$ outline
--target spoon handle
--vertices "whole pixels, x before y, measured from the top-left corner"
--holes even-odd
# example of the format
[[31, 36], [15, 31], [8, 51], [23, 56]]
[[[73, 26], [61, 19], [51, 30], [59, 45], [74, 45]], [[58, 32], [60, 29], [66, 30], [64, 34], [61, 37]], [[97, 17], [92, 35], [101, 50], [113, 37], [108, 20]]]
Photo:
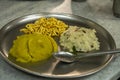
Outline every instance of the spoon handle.
[[97, 56], [107, 54], [111, 54], [120, 53], [120, 49], [116, 49], [114, 50], [110, 50], [98, 52], [90, 53], [79, 53], [74, 57], [79, 58], [88, 57], [93, 56]]

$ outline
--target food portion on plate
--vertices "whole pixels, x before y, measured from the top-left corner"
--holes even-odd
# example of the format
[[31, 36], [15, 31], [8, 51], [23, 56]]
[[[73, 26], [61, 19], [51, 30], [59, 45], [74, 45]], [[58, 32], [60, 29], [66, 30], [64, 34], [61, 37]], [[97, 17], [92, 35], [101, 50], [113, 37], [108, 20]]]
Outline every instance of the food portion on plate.
[[99, 50], [100, 46], [100, 44], [97, 37], [95, 33], [97, 32], [93, 29], [84, 28], [84, 27], [71, 26], [64, 32], [63, 33], [60, 37], [60, 42], [61, 46], [62, 46], [67, 49], [71, 52], [81, 51], [82, 52], [87, 52], [95, 50]]
[[47, 18], [41, 17], [43, 18], [41, 18], [37, 20], [33, 23], [31, 23], [27, 24], [25, 28], [21, 29], [20, 31], [28, 34], [37, 33], [50, 36], [60, 36], [68, 27], [68, 25], [64, 23], [64, 22], [53, 17]]
[[16, 40], [14, 40], [12, 48], [11, 47], [10, 52], [9, 54], [16, 58], [16, 62], [17, 61], [25, 63], [30, 62], [42, 61], [47, 59], [52, 56], [52, 53], [57, 52], [58, 48], [57, 44], [52, 37], [40, 34], [23, 34], [25, 35], [18, 36]]
[[[82, 27], [73, 26], [69, 25], [64, 22], [53, 17], [47, 18], [41, 17], [43, 18], [41, 18], [37, 20], [33, 23], [29, 23], [23, 28], [19, 30], [25, 34], [18, 36], [17, 35], [17, 39], [13, 41], [13, 45], [10, 50], [8, 54], [16, 58], [16, 61], [22, 62], [23, 63], [34, 62], [46, 60], [50, 58], [54, 53], [59, 51], [58, 46], [61, 46], [68, 50], [68, 51], [73, 52], [77, 51], [88, 52], [94, 50], [99, 50], [100, 44], [96, 35], [96, 31], [94, 29], [90, 29]], [[58, 37], [59, 41], [56, 41], [54, 37]]]

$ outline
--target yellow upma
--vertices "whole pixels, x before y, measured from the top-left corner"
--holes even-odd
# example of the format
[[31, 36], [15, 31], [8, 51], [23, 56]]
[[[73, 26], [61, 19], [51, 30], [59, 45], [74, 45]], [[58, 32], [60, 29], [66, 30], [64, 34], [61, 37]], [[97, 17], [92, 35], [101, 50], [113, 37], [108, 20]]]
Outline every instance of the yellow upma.
[[16, 61], [27, 63], [28, 62], [33, 62], [45, 60], [49, 58], [50, 56], [51, 58], [52, 53], [56, 52], [58, 49], [57, 45], [53, 38], [50, 37], [45, 35], [39, 34], [23, 34], [25, 35], [18, 36], [16, 40], [14, 40], [12, 48], [11, 47], [10, 52], [9, 54], [16, 58]]

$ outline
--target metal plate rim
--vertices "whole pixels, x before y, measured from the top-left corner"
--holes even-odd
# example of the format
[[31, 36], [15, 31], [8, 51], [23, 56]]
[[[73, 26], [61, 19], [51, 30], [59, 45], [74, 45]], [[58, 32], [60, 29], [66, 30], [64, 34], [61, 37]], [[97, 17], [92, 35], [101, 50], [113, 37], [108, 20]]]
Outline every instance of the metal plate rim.
[[[86, 76], [97, 72], [99, 71], [108, 65], [114, 57], [114, 55], [112, 55], [108, 61], [102, 66], [101, 65], [99, 69], [99, 66], [98, 69], [92, 72], [85, 75], [82, 75], [78, 76], [80, 75], [76, 76], [68, 76], [60, 77], [62, 76], [58, 77], [60, 76], [55, 76], [51, 75], [53, 76], [49, 75], [51, 76], [45, 75], [44, 75], [34, 72], [33, 74], [33, 72], [23, 68], [17, 65], [10, 61], [8, 60], [10, 59], [7, 59], [3, 52], [0, 52], [0, 53], [6, 62], [7, 62], [14, 67], [21, 70], [29, 73], [34, 75], [46, 77], [55, 78], [74, 78]], [[105, 30], [105, 29], [95, 22], [86, 18], [79, 16], [71, 14], [64, 14], [52, 13], [48, 13], [44, 12], [46, 13], [36, 14], [27, 15], [17, 18], [14, 20], [5, 25], [3, 28], [1, 28], [0, 33], [2, 29], [3, 30], [8, 26], [6, 25], [8, 25], [17, 20], [19, 21], [20, 20], [27, 17], [34, 16], [44, 16], [51, 15], [49, 16], [54, 15], [60, 16], [58, 15], [65, 15], [62, 17], [67, 16], [72, 17], [70, 16], [74, 17], [73, 16], [81, 18], [85, 18], [83, 19], [88, 20], [95, 23], [97, 25], [98, 25]], [[114, 46], [114, 48], [115, 50], [116, 46], [115, 42], [110, 34], [109, 34], [112, 39]]]

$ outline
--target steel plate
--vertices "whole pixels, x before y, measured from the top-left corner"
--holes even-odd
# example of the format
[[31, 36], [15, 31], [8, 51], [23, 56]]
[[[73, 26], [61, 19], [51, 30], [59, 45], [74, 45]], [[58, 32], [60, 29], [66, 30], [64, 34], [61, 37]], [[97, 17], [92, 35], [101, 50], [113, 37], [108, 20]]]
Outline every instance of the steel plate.
[[58, 78], [71, 78], [80, 77], [92, 74], [102, 69], [113, 59], [114, 55], [105, 55], [94, 57], [85, 58], [80, 60], [80, 62], [71, 63], [69, 64], [61, 62], [60, 62], [52, 57], [50, 60], [40, 63], [39, 62], [35, 63], [29, 64], [20, 63], [15, 61], [14, 58], [8, 58], [8, 54], [9, 50], [11, 47], [13, 43], [13, 40], [16, 39], [16, 36], [21, 35], [20, 31], [19, 30], [24, 27], [25, 27], [26, 24], [29, 23], [33, 22], [39, 18], [44, 17], [54, 17], [63, 21], [67, 24], [70, 25], [82, 26], [83, 27], [92, 28], [96, 30], [97, 31], [97, 35], [99, 39], [100, 43], [100, 49], [101, 51], [111, 49], [115, 49], [116, 46], [114, 41], [111, 35], [102, 27], [96, 23], [88, 19], [78, 16], [69, 14], [65, 14], [49, 13], [42, 13], [38, 14], [34, 14], [21, 17], [14, 20], [10, 22], [4, 26], [3, 27], [0, 31], [0, 48], [1, 54], [6, 61], [13, 66], [21, 70], [35, 75], [47, 77]]

